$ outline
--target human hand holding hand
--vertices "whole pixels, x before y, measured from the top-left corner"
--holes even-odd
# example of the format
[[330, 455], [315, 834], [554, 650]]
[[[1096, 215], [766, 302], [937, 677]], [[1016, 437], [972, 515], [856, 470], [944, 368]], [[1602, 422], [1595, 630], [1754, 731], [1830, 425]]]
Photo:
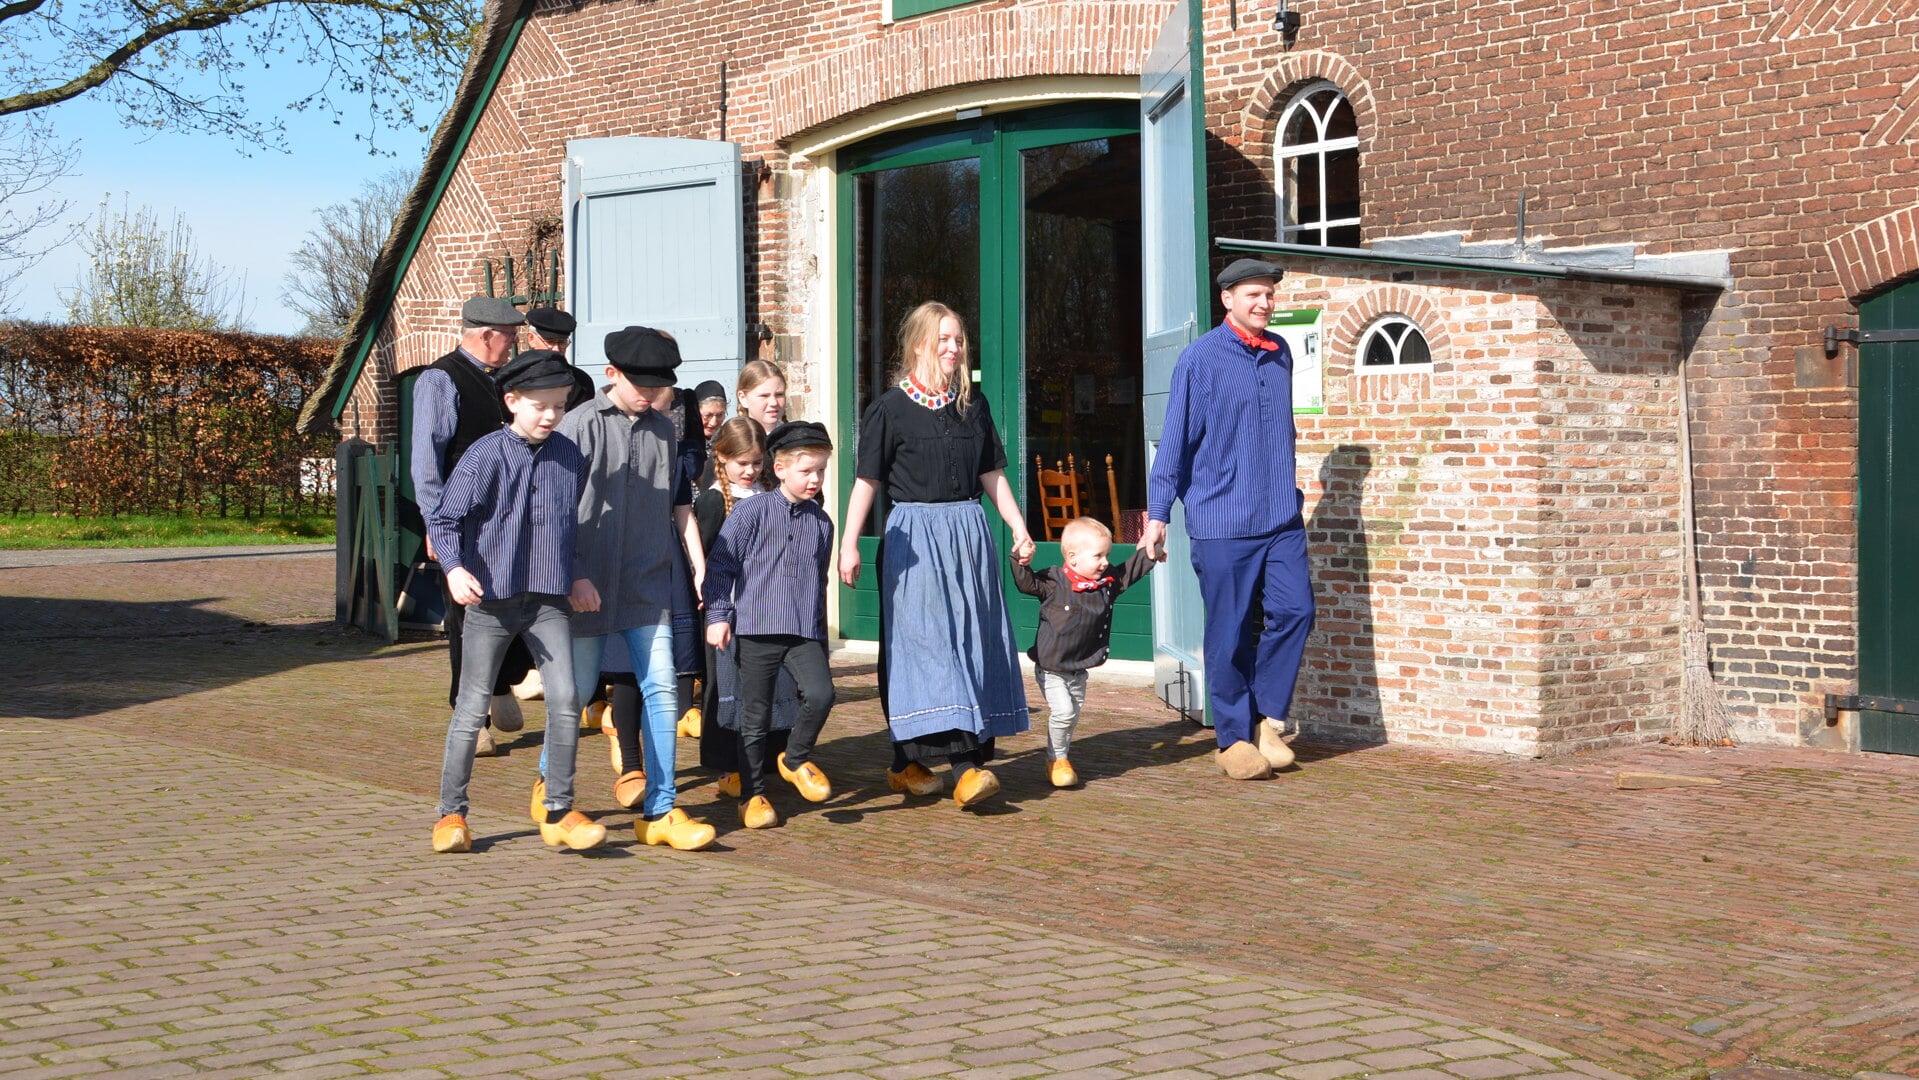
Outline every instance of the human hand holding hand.
[[721, 622], [709, 624], [706, 631], [706, 637], [707, 643], [716, 649], [724, 650], [730, 643], [732, 636], [730, 624]]
[[484, 590], [474, 575], [462, 567], [454, 569], [448, 573], [446, 579], [449, 592], [455, 602], [463, 606], [469, 606], [479, 603], [484, 597]]
[[1036, 544], [1029, 535], [1023, 534], [1014, 540], [1012, 555], [1022, 565], [1028, 565], [1036, 550]]
[[570, 604], [575, 612], [597, 612], [601, 607], [602, 599], [593, 583], [588, 579], [583, 578], [575, 581], [569, 595]]
[[1167, 527], [1166, 523], [1150, 519], [1145, 526], [1138, 546], [1155, 562], [1164, 562], [1167, 558], [1165, 543]]

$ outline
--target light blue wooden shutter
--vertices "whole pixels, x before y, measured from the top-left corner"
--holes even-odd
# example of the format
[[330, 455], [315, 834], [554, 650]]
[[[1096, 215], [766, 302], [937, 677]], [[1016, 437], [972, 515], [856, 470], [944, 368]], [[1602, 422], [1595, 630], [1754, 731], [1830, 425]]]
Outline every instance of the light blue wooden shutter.
[[[1201, 70], [1200, 10], [1189, 0], [1180, 0], [1163, 25], [1142, 74], [1142, 201], [1144, 285], [1144, 329], [1143, 410], [1149, 461], [1156, 455], [1163, 427], [1172, 371], [1180, 351], [1203, 330], [1201, 323], [1210, 315], [1206, 278], [1207, 222]], [[1152, 593], [1156, 686], [1161, 698], [1193, 719], [1205, 721], [1203, 645], [1204, 614], [1185, 529], [1183, 505], [1175, 503], [1168, 532], [1168, 561], [1156, 574]]]
[[673, 333], [682, 351], [679, 385], [690, 387], [705, 379], [717, 379], [731, 391], [745, 354], [744, 301], [743, 195], [739, 144], [701, 140], [625, 137], [568, 141], [565, 178], [568, 301], [579, 324], [572, 345], [573, 361], [598, 375], [605, 362], [603, 344], [607, 334], [628, 325], [646, 325]]

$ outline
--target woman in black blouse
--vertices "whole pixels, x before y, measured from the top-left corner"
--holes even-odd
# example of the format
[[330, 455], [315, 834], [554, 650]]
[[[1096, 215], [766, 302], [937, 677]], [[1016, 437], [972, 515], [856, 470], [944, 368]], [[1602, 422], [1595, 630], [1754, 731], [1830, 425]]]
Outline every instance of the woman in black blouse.
[[891, 501], [877, 561], [881, 601], [880, 690], [895, 749], [887, 780], [893, 790], [932, 795], [944, 785], [924, 764], [944, 758], [953, 765], [955, 800], [964, 807], [996, 794], [1000, 782], [983, 764], [992, 757], [994, 738], [1028, 730], [1029, 720], [1017, 651], [999, 578], [999, 557], [978, 499], [985, 493], [1013, 534], [1015, 555], [1030, 555], [1034, 546], [1004, 471], [1006, 455], [986, 401], [975, 396], [964, 360], [967, 344], [963, 322], [946, 306], [929, 301], [908, 314], [900, 330], [901, 379], [867, 408], [858, 436], [856, 477], [847, 509], [840, 556], [841, 578], [850, 587], [861, 569], [857, 538], [881, 488]]

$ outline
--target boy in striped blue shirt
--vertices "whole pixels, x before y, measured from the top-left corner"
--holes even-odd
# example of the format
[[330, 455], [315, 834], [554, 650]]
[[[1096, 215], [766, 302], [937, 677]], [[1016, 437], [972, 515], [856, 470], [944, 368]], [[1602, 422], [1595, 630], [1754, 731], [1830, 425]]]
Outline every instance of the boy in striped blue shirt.
[[557, 352], [531, 349], [507, 364], [496, 377], [512, 421], [473, 443], [455, 466], [426, 524], [453, 600], [466, 608], [461, 679], [445, 743], [438, 820], [432, 835], [433, 850], [444, 853], [470, 851], [471, 833], [466, 821], [474, 745], [486, 717], [494, 679], [508, 644], [523, 634], [541, 671], [547, 705], [545, 814], [539, 830], [547, 845], [585, 851], [604, 842], [605, 829], [571, 807], [578, 730], [568, 598], [573, 589], [576, 510], [585, 476], [585, 461], [575, 443], [554, 431], [574, 383], [570, 364]]
[[748, 829], [770, 828], [780, 820], [765, 793], [765, 748], [777, 675], [782, 666], [793, 676], [802, 703], [785, 752], [774, 755], [777, 771], [809, 802], [823, 802], [831, 796], [831, 782], [809, 757], [836, 697], [825, 649], [825, 596], [835, 526], [817, 501], [833, 444], [822, 424], [790, 421], [775, 428], [767, 437], [766, 452], [780, 486], [736, 503], [709, 554], [704, 589], [708, 643], [721, 651], [737, 639], [742, 822]]

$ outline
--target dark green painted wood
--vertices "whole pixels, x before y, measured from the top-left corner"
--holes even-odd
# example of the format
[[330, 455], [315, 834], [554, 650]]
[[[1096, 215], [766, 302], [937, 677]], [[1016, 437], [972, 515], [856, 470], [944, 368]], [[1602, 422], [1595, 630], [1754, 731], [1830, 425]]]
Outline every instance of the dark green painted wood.
[[[1862, 695], [1919, 699], [1919, 561], [1912, 558], [1919, 541], [1919, 342], [1867, 344], [1859, 347], [1859, 681]], [[1919, 717], [1867, 710], [1860, 715], [1862, 750], [1919, 755]], [[1919, 281], [1889, 291], [1861, 305], [1860, 327], [1869, 330], [1919, 328]]]
[[[1009, 463], [1023, 462], [1023, 363], [1018, 353], [1021, 314], [1019, 153], [1026, 149], [1138, 133], [1137, 106], [1127, 102], [1110, 105], [1065, 105], [941, 125], [873, 139], [838, 153], [837, 230], [839, 309], [839, 445], [849, 449], [841, 455], [837, 488], [842, 509], [850, 495], [858, 420], [855, 384], [855, 177], [861, 173], [979, 157], [981, 164], [981, 311], [975, 315], [981, 392], [987, 396], [1006, 436]], [[875, 640], [878, 635], [877, 576], [873, 570], [878, 538], [862, 538], [859, 543], [863, 567], [856, 587], [840, 586], [840, 632], [850, 640]], [[1151, 578], [1128, 592], [1116, 607], [1112, 656], [1116, 659], [1151, 660]], [[1001, 567], [1002, 583], [1022, 649], [1031, 645], [1037, 622], [1037, 602], [1013, 589], [1009, 567]], [[1034, 565], [1056, 565], [1060, 560], [1058, 545], [1041, 543]], [[990, 506], [987, 515], [1002, 551], [1008, 548], [1011, 536]], [[1009, 464], [1006, 474], [1016, 493], [1023, 494], [1027, 470]], [[1114, 545], [1114, 563], [1131, 554], [1130, 545]]]
[[896, 20], [979, 2], [980, 0], [892, 0], [892, 15]]

